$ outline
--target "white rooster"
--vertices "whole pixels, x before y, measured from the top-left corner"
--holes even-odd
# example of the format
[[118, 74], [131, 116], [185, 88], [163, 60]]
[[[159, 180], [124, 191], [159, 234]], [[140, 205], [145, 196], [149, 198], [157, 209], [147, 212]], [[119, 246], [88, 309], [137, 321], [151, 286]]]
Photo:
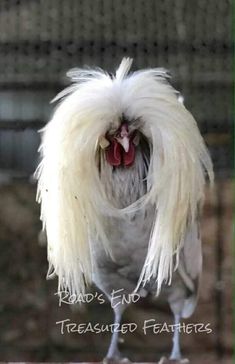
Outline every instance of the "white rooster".
[[[190, 316], [196, 306], [198, 286], [202, 263], [201, 245], [198, 222], [198, 215], [203, 199], [206, 173], [213, 181], [213, 173], [211, 160], [195, 121], [179, 99], [178, 94], [168, 82], [168, 73], [163, 69], [146, 69], [127, 75], [133, 60], [124, 58], [114, 76], [101, 70], [77, 69], [70, 72], [73, 84], [55, 98], [60, 101], [52, 119], [44, 129], [41, 150], [42, 160], [37, 170], [38, 186], [38, 200], [41, 204], [41, 218], [47, 235], [48, 247], [49, 273], [58, 275], [58, 290], [66, 290], [73, 294], [84, 294], [88, 284], [94, 282], [109, 298], [113, 290], [123, 289], [123, 295], [137, 292], [141, 295], [165, 293], [174, 315], [176, 325], [183, 318]], [[122, 357], [118, 349], [118, 335], [115, 331], [105, 361], [120, 361]], [[169, 360], [182, 362], [179, 341], [179, 332], [175, 329], [172, 351]], [[120, 323], [126, 304], [117, 304], [114, 310], [116, 323]]]

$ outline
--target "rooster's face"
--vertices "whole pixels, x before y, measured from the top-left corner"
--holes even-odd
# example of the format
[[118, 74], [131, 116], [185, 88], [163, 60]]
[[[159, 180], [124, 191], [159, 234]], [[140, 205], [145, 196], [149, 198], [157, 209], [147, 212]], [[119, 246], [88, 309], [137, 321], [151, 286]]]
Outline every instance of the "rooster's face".
[[140, 132], [132, 127], [125, 121], [123, 121], [117, 130], [113, 131], [108, 131], [100, 140], [100, 145], [102, 149], [104, 149], [107, 162], [111, 165], [115, 167], [123, 166], [127, 167], [132, 166], [135, 160], [136, 148], [138, 146], [140, 138]]

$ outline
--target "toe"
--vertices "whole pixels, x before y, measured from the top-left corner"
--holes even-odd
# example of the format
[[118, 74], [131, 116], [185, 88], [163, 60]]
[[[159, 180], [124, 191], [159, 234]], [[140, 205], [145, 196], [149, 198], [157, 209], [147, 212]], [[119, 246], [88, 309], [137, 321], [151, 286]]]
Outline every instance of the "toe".
[[107, 357], [103, 359], [103, 364], [131, 364], [131, 361], [127, 358], [117, 357], [109, 358]]
[[162, 357], [158, 363], [159, 364], [188, 364], [190, 363], [188, 359], [185, 359], [187, 358], [177, 360], [171, 359], [164, 357]]

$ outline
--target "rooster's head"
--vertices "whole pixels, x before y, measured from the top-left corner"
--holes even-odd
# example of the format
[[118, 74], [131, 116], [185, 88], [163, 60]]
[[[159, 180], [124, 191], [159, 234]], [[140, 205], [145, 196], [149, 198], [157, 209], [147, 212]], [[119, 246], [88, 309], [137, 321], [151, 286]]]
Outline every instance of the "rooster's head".
[[121, 124], [117, 130], [113, 132], [108, 132], [103, 136], [101, 137], [100, 142], [100, 147], [105, 150], [105, 154], [107, 162], [114, 167], [123, 166], [127, 167], [132, 165], [135, 159], [136, 147], [138, 146], [140, 137], [138, 130], [132, 130], [129, 125], [127, 121], [122, 121]]

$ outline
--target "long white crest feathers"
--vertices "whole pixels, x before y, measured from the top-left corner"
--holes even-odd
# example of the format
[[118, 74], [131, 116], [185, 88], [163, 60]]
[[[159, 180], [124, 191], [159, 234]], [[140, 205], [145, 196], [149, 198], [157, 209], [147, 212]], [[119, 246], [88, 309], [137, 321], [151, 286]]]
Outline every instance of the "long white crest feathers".
[[[92, 276], [92, 238], [100, 239], [106, 252], [112, 256], [109, 240], [105, 233], [104, 223], [106, 216], [118, 216], [122, 218], [151, 203], [157, 207], [146, 259], [138, 284], [145, 283], [152, 278], [158, 281], [158, 293], [163, 282], [170, 282], [172, 276], [174, 256], [178, 254], [183, 243], [187, 226], [194, 221], [197, 213], [198, 205], [203, 198], [206, 172], [213, 181], [212, 162], [194, 119], [177, 97], [177, 93], [166, 80], [168, 74], [162, 69], [149, 69], [128, 74], [132, 60], [126, 57], [121, 63], [115, 76], [111, 77], [102, 70], [77, 70], [70, 72], [74, 83], [56, 98], [61, 100], [52, 119], [43, 130], [41, 149], [42, 160], [36, 172], [38, 180], [38, 200], [41, 204], [41, 218], [47, 234], [48, 246], [49, 274], [53, 272], [58, 275], [58, 290], [65, 288], [75, 294], [83, 293]], [[142, 130], [151, 145], [150, 163], [147, 178], [148, 191], [142, 198], [124, 209], [117, 209], [107, 198], [97, 169], [97, 153], [100, 138], [108, 130], [118, 128], [122, 114], [129, 120], [142, 119]]]

